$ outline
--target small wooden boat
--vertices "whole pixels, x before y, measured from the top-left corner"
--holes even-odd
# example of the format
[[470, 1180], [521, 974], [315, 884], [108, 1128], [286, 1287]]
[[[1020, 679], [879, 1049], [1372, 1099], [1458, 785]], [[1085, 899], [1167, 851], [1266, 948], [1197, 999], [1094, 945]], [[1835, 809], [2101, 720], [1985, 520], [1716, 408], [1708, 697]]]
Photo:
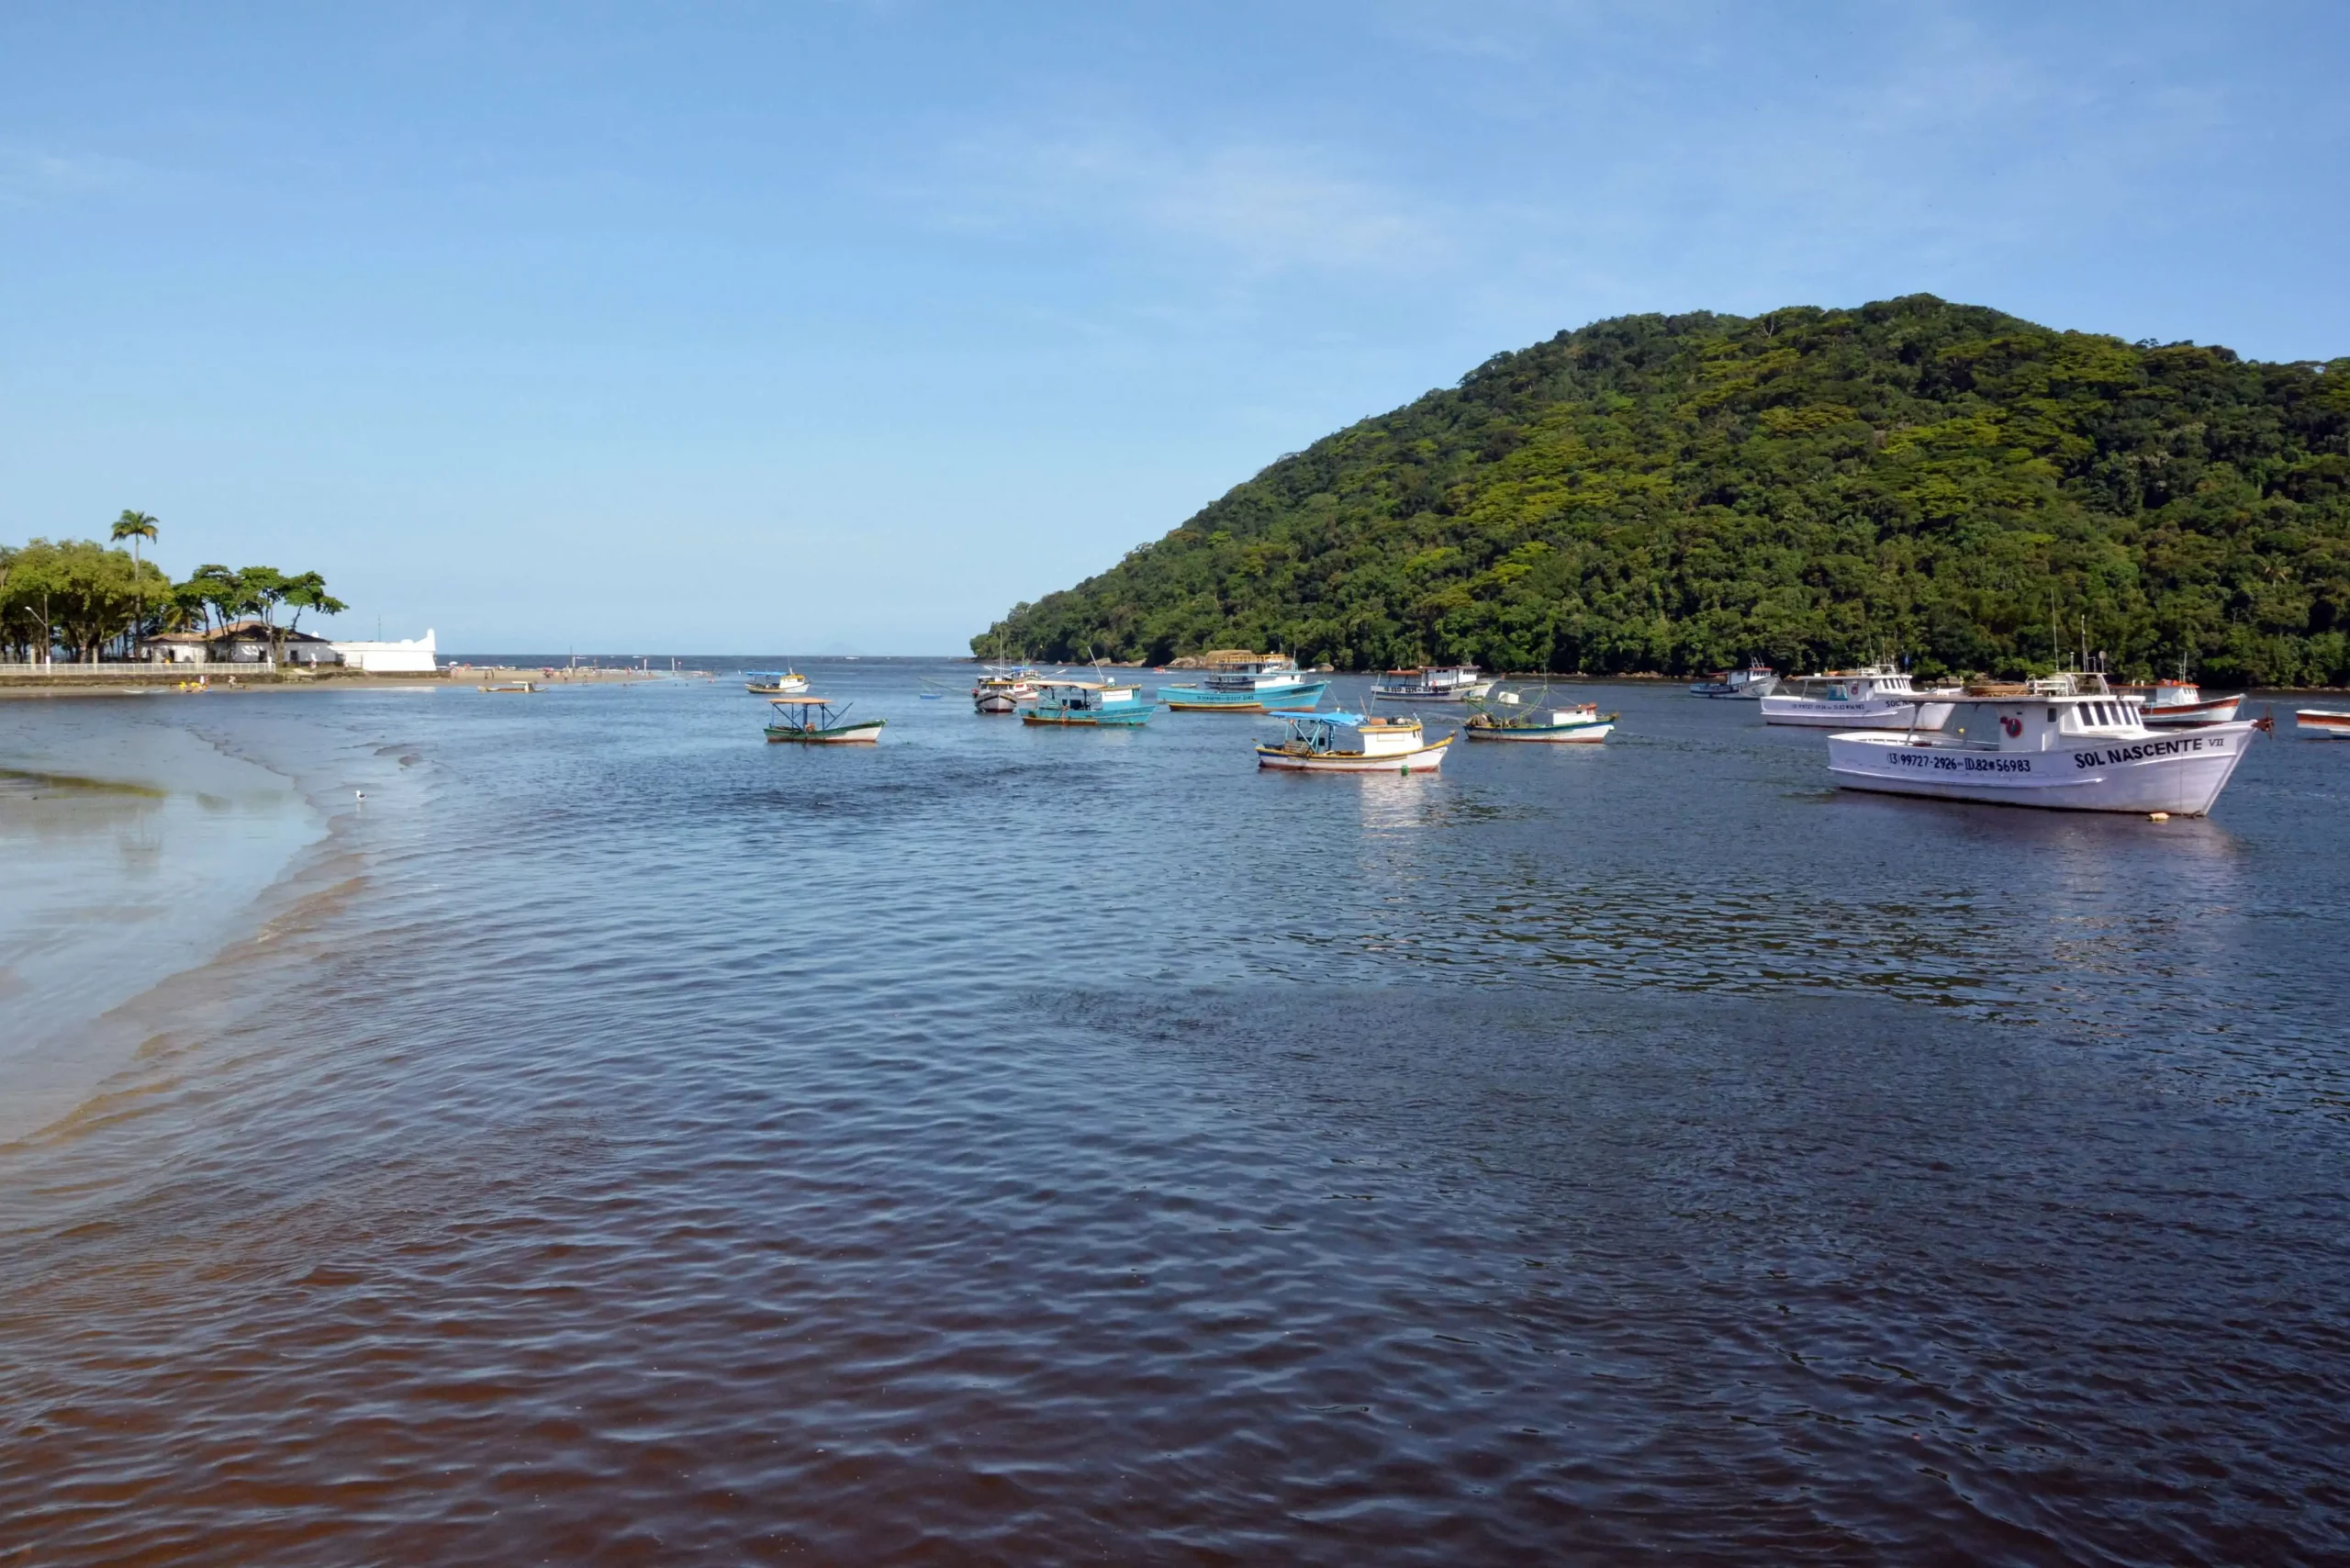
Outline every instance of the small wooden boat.
[[2142, 711], [2143, 722], [2150, 727], [2182, 727], [2229, 722], [2236, 719], [2243, 694], [2204, 699], [2198, 686], [2183, 678], [2161, 681], [2143, 700]]
[[1723, 671], [1707, 679], [1695, 683], [1689, 688], [1690, 694], [1716, 699], [1755, 700], [1770, 693], [1778, 684], [1779, 675], [1757, 657], [1743, 669]]
[[1427, 745], [1417, 717], [1371, 717], [1339, 711], [1292, 715], [1287, 737], [1276, 745], [1259, 745], [1256, 749], [1259, 767], [1297, 771], [1409, 773], [1438, 769], [1453, 736]]
[[782, 695], [802, 693], [808, 689], [809, 681], [796, 671], [787, 669], [779, 671], [745, 671], [747, 692], [763, 695]]
[[804, 695], [772, 700], [770, 705], [775, 716], [764, 730], [768, 742], [829, 745], [876, 743], [887, 720], [877, 718], [851, 722], [845, 720], [850, 704], [834, 705], [830, 700]]
[[2350, 711], [2322, 710], [2297, 710], [2295, 713], [2297, 727], [2320, 737], [2350, 740]]
[[1042, 683], [1034, 700], [1019, 711], [1024, 724], [1049, 726], [1132, 727], [1146, 723], [1155, 713], [1157, 703], [1144, 700], [1140, 688], [1106, 682], [1057, 681]]
[[1619, 716], [1615, 713], [1600, 714], [1593, 702], [1563, 706], [1550, 704], [1546, 689], [1531, 694], [1506, 689], [1494, 693], [1492, 706], [1481, 704], [1465, 722], [1462, 733], [1470, 739], [1515, 742], [1594, 744], [1604, 742]]
[[531, 694], [540, 689], [536, 684], [529, 680], [515, 680], [479, 685], [477, 690], [487, 693]]

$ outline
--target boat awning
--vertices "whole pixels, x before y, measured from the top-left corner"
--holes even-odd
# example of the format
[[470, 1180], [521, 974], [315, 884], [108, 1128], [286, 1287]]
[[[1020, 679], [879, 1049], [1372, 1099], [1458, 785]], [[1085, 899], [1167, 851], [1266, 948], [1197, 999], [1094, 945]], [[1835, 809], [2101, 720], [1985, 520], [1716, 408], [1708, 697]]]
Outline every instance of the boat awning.
[[1367, 722], [1365, 715], [1340, 711], [1313, 711], [1288, 715], [1293, 722], [1322, 722], [1348, 727], [1357, 727]]
[[771, 699], [771, 707], [797, 706], [829, 706], [832, 700], [814, 696], [799, 695]]

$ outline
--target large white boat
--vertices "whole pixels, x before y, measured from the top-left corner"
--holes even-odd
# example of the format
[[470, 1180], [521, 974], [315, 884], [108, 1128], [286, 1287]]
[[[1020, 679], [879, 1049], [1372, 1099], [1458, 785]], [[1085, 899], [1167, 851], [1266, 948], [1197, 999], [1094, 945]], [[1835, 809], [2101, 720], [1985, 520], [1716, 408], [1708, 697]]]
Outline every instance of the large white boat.
[[1875, 665], [1852, 671], [1835, 671], [1796, 678], [1761, 696], [1760, 705], [1765, 723], [1833, 728], [1939, 729], [1951, 713], [1949, 700], [1960, 689], [1918, 689], [1908, 673], [1890, 666]]
[[1463, 701], [1483, 698], [1494, 683], [1490, 678], [1482, 678], [1477, 666], [1467, 665], [1452, 666], [1418, 666], [1389, 670], [1371, 689], [1374, 699], [1411, 703]]
[[2057, 809], [2199, 816], [2207, 813], [2242, 758], [2258, 722], [2245, 721], [2203, 726], [2184, 734], [2163, 734], [2145, 726], [2137, 710], [2094, 675], [2057, 677], [2019, 684], [1969, 686], [1949, 704], [1953, 711], [1938, 732], [1853, 732], [1830, 736], [1830, 770], [1840, 788]]
[[1371, 717], [1341, 711], [1292, 715], [1285, 739], [1277, 745], [1259, 745], [1256, 749], [1259, 767], [1299, 771], [1414, 773], [1437, 769], [1454, 737], [1450, 734], [1433, 744], [1427, 744], [1420, 721], [1415, 717]]

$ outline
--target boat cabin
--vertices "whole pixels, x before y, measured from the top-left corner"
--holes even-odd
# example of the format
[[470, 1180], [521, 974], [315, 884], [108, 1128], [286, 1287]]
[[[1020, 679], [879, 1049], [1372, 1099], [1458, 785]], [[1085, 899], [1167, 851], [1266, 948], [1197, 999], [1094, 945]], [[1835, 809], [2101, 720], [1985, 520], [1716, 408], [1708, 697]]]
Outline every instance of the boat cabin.
[[1290, 744], [1317, 754], [1359, 755], [1371, 757], [1400, 755], [1419, 750], [1424, 745], [1422, 725], [1417, 718], [1365, 716], [1348, 713], [1316, 713], [1296, 717], [1290, 721]]
[[2154, 734], [2144, 723], [2139, 705], [2112, 691], [2100, 676], [2061, 676], [2019, 683], [1979, 683], [1966, 686], [1963, 695], [1951, 700], [1952, 715], [1941, 727], [1946, 743], [1979, 750], [2033, 752], [2057, 749], [2082, 739], [2143, 739]]

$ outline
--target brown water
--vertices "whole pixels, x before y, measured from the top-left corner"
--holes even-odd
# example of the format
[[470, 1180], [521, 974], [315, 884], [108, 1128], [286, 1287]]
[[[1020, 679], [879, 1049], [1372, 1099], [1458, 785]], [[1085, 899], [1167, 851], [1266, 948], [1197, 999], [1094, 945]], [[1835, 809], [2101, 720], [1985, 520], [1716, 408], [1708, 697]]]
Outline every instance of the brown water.
[[1627, 726], [1605, 750], [1476, 749], [1431, 779], [1259, 777], [1247, 718], [1166, 715], [1132, 735], [1031, 732], [915, 698], [915, 670], [869, 662], [822, 673], [892, 726], [876, 752], [815, 754], [758, 744], [756, 701], [720, 686], [576, 691], [528, 700], [329, 693], [209, 707], [210, 739], [294, 777], [332, 825], [252, 937], [115, 1015], [140, 1054], [66, 1121], [0, 1150], [0, 1562], [755, 1562], [2330, 1561], [2350, 1552], [2345, 1009], [2339, 1003], [2350, 749], [2263, 742], [2210, 822], [2152, 824], [1834, 795], [1814, 736], [1761, 730], [1750, 707], [1617, 689]]

